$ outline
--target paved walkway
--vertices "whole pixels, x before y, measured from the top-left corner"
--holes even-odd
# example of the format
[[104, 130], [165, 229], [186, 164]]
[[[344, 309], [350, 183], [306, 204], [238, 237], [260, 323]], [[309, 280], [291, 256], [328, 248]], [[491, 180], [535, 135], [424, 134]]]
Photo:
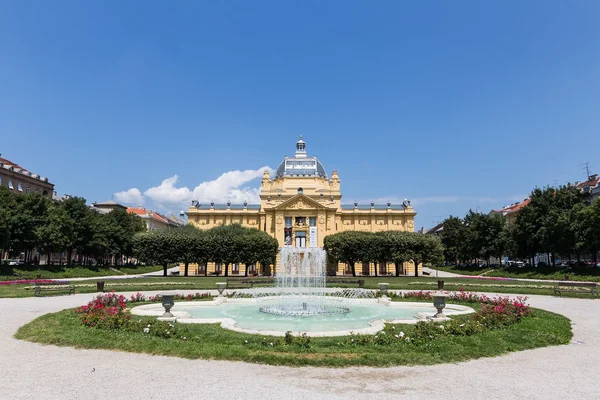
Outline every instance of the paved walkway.
[[[70, 278], [62, 278], [50, 279], [56, 281], [73, 281], [96, 280], [110, 280], [121, 279], [142, 278], [150, 276], [163, 276], [163, 271], [162, 269], [158, 271], [141, 274], [126, 275], [120, 274], [122, 275], [102, 276], [92, 277]], [[179, 267], [172, 267], [167, 270], [168, 275], [169, 273], [179, 271]]]
[[529, 302], [534, 306], [565, 314], [573, 321], [574, 339], [570, 345], [518, 352], [495, 358], [475, 360], [463, 363], [421, 367], [398, 367], [377, 369], [363, 367], [339, 369], [277, 367], [224, 361], [192, 360], [101, 350], [84, 350], [39, 345], [11, 338], [18, 327], [43, 314], [83, 304], [90, 300], [92, 294], [78, 294], [69, 296], [38, 298], [0, 299], [0, 398], [5, 399], [153, 399], [290, 399], [428, 399], [585, 399], [600, 398], [596, 375], [600, 353], [600, 301], [588, 299], [568, 299], [532, 295]]

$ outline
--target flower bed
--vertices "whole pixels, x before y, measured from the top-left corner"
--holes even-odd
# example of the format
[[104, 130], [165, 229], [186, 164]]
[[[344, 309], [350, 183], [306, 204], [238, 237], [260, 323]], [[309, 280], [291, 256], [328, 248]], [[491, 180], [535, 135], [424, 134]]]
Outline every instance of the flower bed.
[[[472, 315], [470, 319], [452, 319], [439, 323], [428, 321], [421, 321], [416, 324], [410, 336], [402, 332], [396, 333], [394, 325], [388, 325], [380, 332], [375, 335], [354, 335], [347, 341], [341, 343], [341, 345], [383, 345], [413, 343], [419, 345], [441, 336], [470, 336], [488, 330], [504, 328], [520, 322], [524, 318], [529, 316], [533, 313], [527, 303], [527, 297], [518, 296], [514, 299], [507, 297], [490, 297], [484, 294], [461, 291], [452, 293], [446, 292], [448, 301], [454, 301], [480, 304], [481, 309]], [[408, 298], [426, 301], [432, 300], [432, 291], [405, 292], [402, 296], [392, 295], [392, 297]]]

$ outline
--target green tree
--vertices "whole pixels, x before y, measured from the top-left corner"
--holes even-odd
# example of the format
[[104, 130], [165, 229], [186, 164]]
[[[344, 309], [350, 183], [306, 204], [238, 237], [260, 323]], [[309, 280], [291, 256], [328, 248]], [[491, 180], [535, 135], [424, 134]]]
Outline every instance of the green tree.
[[446, 260], [453, 261], [455, 265], [458, 265], [459, 260], [465, 261], [465, 245], [467, 238], [467, 228], [464, 222], [461, 218], [451, 216], [443, 221], [442, 226], [441, 240], [444, 247], [444, 255]]
[[56, 252], [62, 252], [72, 246], [70, 233], [73, 229], [72, 225], [73, 221], [68, 216], [63, 207], [56, 205], [50, 206], [50, 209], [46, 224], [39, 226], [36, 233], [38, 238], [38, 243], [39, 249], [47, 255], [47, 263], [51, 265], [51, 253]]
[[382, 260], [394, 262], [395, 268], [395, 275], [399, 276], [404, 263], [413, 259], [412, 247], [410, 245], [411, 241], [409, 232], [399, 231], [383, 231], [375, 234], [379, 236], [384, 240], [381, 242], [382, 248]]
[[575, 228], [576, 236], [576, 245], [578, 250], [589, 253], [595, 265], [598, 261], [597, 255], [600, 250], [600, 200], [597, 200], [590, 206], [579, 207], [576, 214]]
[[163, 276], [167, 276], [168, 268], [169, 264], [177, 262], [178, 256], [175, 251], [176, 247], [176, 236], [169, 230], [155, 230], [157, 231], [144, 232], [136, 234], [133, 241], [134, 247], [134, 253], [139, 260], [147, 264], [155, 264], [163, 266]]
[[25, 252], [25, 261], [30, 261], [30, 256], [38, 244], [37, 229], [47, 223], [47, 218], [51, 200], [46, 197], [30, 193], [31, 194], [15, 195], [15, 210], [13, 214], [10, 238], [10, 247], [14, 250], [21, 252]]
[[356, 276], [355, 264], [357, 261], [361, 261], [365, 254], [361, 247], [365, 244], [366, 238], [371, 233], [352, 231], [345, 231], [326, 236], [324, 239], [324, 247], [333, 259], [339, 262], [349, 263], [353, 276]]
[[0, 258], [2, 258], [3, 252], [9, 248], [10, 246], [12, 230], [13, 230], [14, 216], [16, 208], [16, 201], [15, 196], [6, 186], [0, 186]]
[[436, 264], [441, 264], [443, 261], [443, 256], [444, 248], [439, 238], [432, 235], [426, 235], [414, 232], [408, 232], [411, 241], [410, 245], [412, 249], [413, 257], [413, 261], [415, 268], [414, 272], [416, 278], [418, 275], [418, 265], [427, 263]]

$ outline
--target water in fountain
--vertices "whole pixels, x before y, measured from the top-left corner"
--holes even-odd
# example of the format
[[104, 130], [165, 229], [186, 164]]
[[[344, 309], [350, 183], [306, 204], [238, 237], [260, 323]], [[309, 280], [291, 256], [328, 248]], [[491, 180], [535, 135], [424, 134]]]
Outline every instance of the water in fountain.
[[277, 287], [275, 296], [267, 296], [270, 301], [259, 309], [263, 312], [272, 314], [302, 316], [337, 314], [348, 313], [350, 309], [340, 304], [334, 296], [329, 296], [326, 287], [326, 251], [319, 248], [305, 248], [283, 247], [280, 252], [282, 268], [277, 275]]

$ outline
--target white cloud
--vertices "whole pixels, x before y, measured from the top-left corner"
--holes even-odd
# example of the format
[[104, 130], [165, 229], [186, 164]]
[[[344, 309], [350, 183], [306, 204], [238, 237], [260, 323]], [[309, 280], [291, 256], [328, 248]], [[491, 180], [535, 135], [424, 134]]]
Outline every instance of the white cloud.
[[249, 187], [248, 182], [261, 177], [265, 169], [274, 172], [270, 167], [266, 166], [255, 170], [229, 171], [224, 173], [214, 180], [202, 182], [193, 189], [184, 186], [180, 187], [176, 186], [179, 177], [175, 175], [163, 180], [159, 186], [152, 187], [144, 191], [143, 195], [136, 187], [125, 192], [115, 193], [115, 198], [119, 201], [131, 204], [141, 204], [142, 198], [148, 198], [161, 208], [169, 209], [187, 207], [193, 198], [203, 204], [213, 201], [221, 204], [230, 201], [234, 203], [242, 203], [246, 201], [250, 203], [256, 203], [260, 201], [259, 195], [260, 189], [256, 187]]
[[201, 203], [213, 201], [218, 202], [225, 202], [229, 200], [233, 203], [242, 203], [247, 200], [250, 203], [258, 203], [260, 200], [259, 196], [260, 188], [251, 188], [244, 185], [253, 180], [261, 177], [265, 168], [272, 172], [271, 168], [265, 166], [256, 170], [234, 171], [230, 171], [223, 174], [213, 181], [204, 182], [195, 187], [193, 191], [193, 197]]
[[164, 207], [174, 206], [178, 206], [191, 200], [191, 191], [186, 187], [177, 188], [175, 185], [178, 179], [177, 175], [163, 180], [161, 184], [158, 186], [147, 189], [144, 193], [144, 195], [152, 200], [157, 204]]
[[114, 197], [117, 202], [123, 203], [135, 206], [139, 206], [142, 205], [144, 200], [142, 194], [139, 189], [135, 188], [128, 189], [130, 190], [114, 193]]

